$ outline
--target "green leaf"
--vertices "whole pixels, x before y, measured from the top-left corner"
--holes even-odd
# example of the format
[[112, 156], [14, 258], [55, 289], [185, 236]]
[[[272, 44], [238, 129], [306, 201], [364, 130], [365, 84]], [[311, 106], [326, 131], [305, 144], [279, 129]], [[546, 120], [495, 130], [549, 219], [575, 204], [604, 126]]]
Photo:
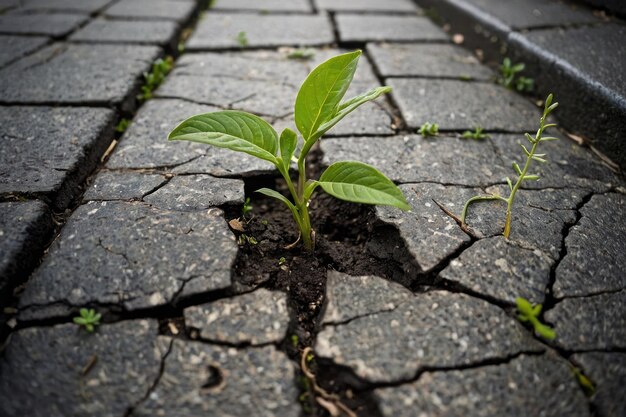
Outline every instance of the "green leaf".
[[81, 316], [84, 317], [88, 317], [89, 315], [89, 310], [85, 308], [81, 308], [79, 311]]
[[524, 315], [528, 317], [533, 316], [533, 308], [531, 303], [527, 300], [521, 297], [517, 297], [516, 299], [516, 303], [518, 311]]
[[542, 142], [547, 141], [551, 141], [558, 140], [558, 138], [554, 137], [542, 137], [540, 141]]
[[529, 156], [530, 156], [530, 153], [524, 145], [520, 143], [520, 145], [523, 149], [526, 155]]
[[512, 166], [518, 175], [521, 175], [522, 173], [522, 172], [519, 166], [515, 161], [514, 163], [513, 161]]
[[278, 144], [278, 135], [271, 125], [262, 119], [252, 114], [238, 111], [222, 111], [218, 112], [196, 115], [182, 122], [169, 135], [168, 140], [183, 140], [207, 144], [245, 153], [277, 164], [276, 155]]
[[79, 325], [83, 325], [87, 324], [87, 320], [85, 318], [81, 317], [74, 317], [73, 320], [73, 322]]
[[266, 188], [262, 188], [255, 191], [255, 192], [274, 198], [279, 200], [286, 204], [292, 211], [297, 210], [293, 203], [286, 198], [286, 197], [274, 190]]
[[533, 154], [532, 159], [541, 163], [546, 163], [547, 161], [547, 160], [536, 155], [534, 155]]
[[535, 139], [529, 134], [527, 133], [525, 133], [525, 136], [530, 143], [533, 144], [534, 144]]
[[289, 128], [285, 128], [281, 134], [280, 139], [280, 152], [283, 165], [286, 171], [289, 171], [291, 160], [297, 145], [297, 134]]
[[525, 175], [523, 178], [523, 180], [526, 180], [537, 181], [541, 178], [537, 175]]
[[394, 206], [404, 210], [410, 210], [405, 197], [400, 189], [382, 173], [373, 167], [363, 163], [354, 161], [343, 161], [332, 164], [320, 177], [319, 184], [326, 192], [337, 198], [348, 201], [357, 203]]
[[556, 333], [552, 328], [541, 323], [537, 321], [534, 323], [534, 327], [537, 333], [544, 338], [548, 340], [554, 340], [556, 337]]
[[506, 177], [506, 181], [511, 191], [512, 189], [513, 191], [513, 186], [512, 182], [509, 177]]
[[309, 140], [317, 131], [320, 126], [330, 120], [334, 115], [339, 104], [346, 92], [352, 80], [356, 70], [361, 50], [340, 55], [329, 59], [314, 69], [305, 80], [298, 93], [295, 105], [295, 122], [305, 141]]

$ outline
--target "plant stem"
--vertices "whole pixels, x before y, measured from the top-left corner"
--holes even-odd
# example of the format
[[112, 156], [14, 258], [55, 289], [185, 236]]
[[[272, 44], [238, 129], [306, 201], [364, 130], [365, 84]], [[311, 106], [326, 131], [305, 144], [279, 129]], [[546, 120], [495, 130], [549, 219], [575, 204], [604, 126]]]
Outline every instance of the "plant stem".
[[507, 199], [503, 197], [498, 195], [493, 194], [491, 195], [477, 196], [473, 197], [466, 202], [463, 209], [461, 216], [461, 220], [462, 224], [466, 224], [465, 220], [466, 218], [468, 209], [471, 204], [477, 201], [490, 200], [500, 200], [504, 201], [508, 203]]

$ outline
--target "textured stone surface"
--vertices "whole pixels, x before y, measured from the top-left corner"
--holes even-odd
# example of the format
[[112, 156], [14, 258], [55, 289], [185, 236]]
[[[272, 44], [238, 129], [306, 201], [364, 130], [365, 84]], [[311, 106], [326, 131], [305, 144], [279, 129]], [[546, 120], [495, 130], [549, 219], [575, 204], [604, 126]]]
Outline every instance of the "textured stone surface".
[[57, 37], [61, 37], [69, 33], [88, 20], [88, 17], [77, 14], [31, 14], [23, 15], [10, 13], [10, 14], [0, 15], [0, 33], [13, 34], [46, 35]]
[[516, 297], [522, 297], [530, 301], [534, 304], [544, 302], [545, 294], [550, 277], [550, 269], [553, 262], [544, 254], [538, 250], [523, 249], [508, 242], [502, 236], [493, 238], [479, 240], [450, 263], [438, 276], [447, 282], [455, 284], [474, 292], [497, 300], [505, 303], [514, 304]]
[[93, 183], [86, 191], [83, 197], [83, 201], [96, 200], [141, 200], [143, 196], [162, 184], [166, 181], [165, 176], [158, 174], [150, 174], [131, 172], [102, 171], [98, 174]]
[[565, 242], [567, 249], [566, 254], [557, 267], [553, 292], [556, 297], [562, 297], [588, 295], [601, 292], [618, 290], [626, 288], [626, 256], [626, 231], [623, 226], [623, 221], [626, 217], [626, 196], [619, 194], [608, 194], [604, 195], [594, 195], [591, 199], [581, 210], [582, 219], [570, 230]]
[[90, 14], [99, 10], [113, 1], [111, 0], [82, 0], [78, 1], [74, 0], [22, 0], [21, 3], [20, 11], [66, 11], [74, 13], [83, 13]]
[[73, 324], [65, 324], [52, 327], [37, 327], [20, 330], [13, 335], [0, 361], [0, 394], [4, 400], [0, 404], [0, 414], [4, 416], [26, 416], [39, 417], [56, 416], [73, 417], [92, 416], [96, 417], [123, 416], [126, 410], [144, 397], [158, 376], [161, 361], [165, 351], [158, 348], [156, 343], [158, 324], [156, 320], [133, 320], [99, 326], [94, 334], [90, 334]]
[[271, 346], [260, 348], [237, 349], [179, 340], [174, 340], [172, 349], [166, 360], [163, 375], [150, 396], [133, 411], [132, 417], [161, 415], [175, 417], [198, 416], [245, 416], [296, 417], [300, 415], [301, 408], [297, 401], [298, 391], [295, 385], [295, 378], [293, 366], [286, 356]]
[[13, 285], [26, 276], [33, 266], [32, 259], [39, 257], [53, 229], [52, 219], [47, 208], [43, 203], [36, 201], [29, 202], [8, 202], [0, 203], [0, 251], [1, 255], [0, 260], [0, 301], [9, 295]]
[[131, 21], [117, 20], [108, 20], [100, 18], [101, 19], [95, 19], [79, 30], [70, 36], [70, 40], [81, 42], [102, 42], [151, 44], [166, 45], [172, 42], [176, 36], [177, 26], [176, 22], [164, 21], [143, 21], [135, 20]]
[[45, 45], [49, 39], [45, 37], [33, 36], [22, 36], [0, 35], [0, 43], [2, 46], [0, 49], [0, 66], [3, 66], [28, 54]]
[[626, 415], [626, 401], [623, 400], [626, 393], [626, 353], [609, 353], [591, 352], [593, 353], [575, 354], [571, 358], [574, 362], [581, 365], [585, 374], [592, 380], [596, 387], [596, 391], [592, 399], [593, 404], [600, 415], [608, 417], [618, 417]]
[[291, 0], [287, 2], [283, 0], [217, 0], [211, 9], [216, 10], [261, 11], [284, 12], [311, 12], [311, 6], [308, 0]]
[[523, 355], [504, 364], [484, 366], [473, 369], [430, 372], [424, 373], [416, 382], [391, 388], [379, 389], [375, 391], [384, 417], [442, 416], [490, 417], [511, 416], [522, 417], [531, 416], [554, 417], [568, 416], [575, 417], [589, 416], [587, 401], [581, 389], [577, 385], [566, 362], [549, 355], [533, 356]]
[[185, 309], [185, 324], [198, 329], [200, 337], [207, 340], [233, 344], [247, 344], [256, 345], [272, 343], [278, 343], [284, 339], [289, 323], [289, 316], [287, 308], [287, 298], [284, 293], [263, 289], [259, 289], [253, 292]]
[[[413, 295], [409, 290], [399, 284], [388, 281], [375, 276], [353, 276], [330, 270], [327, 275], [326, 296], [322, 324], [337, 324], [355, 318], [387, 311], [393, 311], [401, 304], [412, 299]], [[352, 296], [358, 293], [358, 297]]]
[[145, 201], [156, 207], [163, 209], [182, 211], [194, 211], [203, 210], [215, 206], [241, 204], [244, 202], [244, 184], [242, 180], [217, 178], [207, 175], [188, 175], [173, 177], [165, 186], [144, 198]]
[[346, 14], [337, 14], [336, 19], [338, 27], [339, 38], [343, 42], [388, 41], [448, 41], [448, 35], [428, 19], [423, 17], [411, 16], [390, 16]]
[[108, 168], [141, 168], [174, 167], [178, 166], [177, 171], [183, 173], [187, 172], [204, 173], [219, 176], [232, 176], [249, 175], [261, 172], [269, 172], [275, 169], [271, 164], [241, 153], [236, 154], [228, 150], [195, 143], [181, 141], [173, 142], [168, 142], [167, 137], [170, 131], [187, 118], [197, 114], [206, 113], [219, 110], [218, 108], [186, 102], [181, 100], [164, 100], [159, 99], [148, 101], [140, 110], [127, 130], [107, 163]]
[[0, 100], [5, 102], [20, 103], [96, 103], [104, 105], [122, 103], [133, 90], [140, 75], [149, 68], [159, 54], [159, 49], [154, 46], [54, 44], [35, 53], [0, 71]]
[[124, 18], [150, 19], [169, 20], [174, 20], [178, 22], [184, 22], [188, 20], [193, 13], [196, 6], [194, 1], [150, 0], [121, 0], [105, 10], [104, 15], [109, 17]]
[[78, 191], [77, 187], [91, 171], [113, 136], [114, 112], [106, 109], [76, 107], [67, 108], [13, 106], [0, 108], [0, 194], [8, 194], [12, 193], [41, 195], [53, 201], [57, 207], [64, 208]]
[[288, 45], [298, 46], [307, 45], [321, 45], [333, 43], [334, 37], [330, 23], [326, 16], [316, 15], [281, 15], [233, 14], [208, 14], [201, 20], [186, 46], [187, 50], [236, 48], [241, 46], [238, 41], [238, 33], [246, 32], [247, 46], [254, 47], [272, 47]]
[[140, 203], [104, 202], [82, 205], [73, 213], [38, 270], [32, 277], [20, 302], [22, 319], [41, 317], [61, 311], [68, 306], [82, 306], [90, 303], [115, 304], [129, 310], [153, 307], [175, 302], [181, 297], [222, 289], [230, 286], [230, 269], [237, 253], [237, 246], [220, 210], [214, 209], [207, 211], [190, 213], [159, 210]]
[[[389, 382], [409, 379], [425, 368], [440, 367], [456, 367], [489, 360], [503, 359], [524, 352], [543, 350], [516, 321], [500, 309], [484, 301], [461, 294], [455, 294], [443, 291], [416, 295], [399, 305], [396, 309], [356, 318], [345, 324], [325, 326], [318, 335], [315, 349], [320, 357], [331, 359], [336, 364], [349, 367], [360, 377], [371, 382]], [[346, 295], [351, 299], [359, 296], [358, 292]]]
[[398, 103], [403, 116], [410, 128], [419, 128], [424, 122], [439, 123], [439, 129], [454, 129], [459, 130], [474, 129], [477, 125], [487, 130], [499, 130], [513, 132], [535, 131], [540, 116], [539, 111], [528, 101], [518, 94], [492, 83], [475, 83], [451, 80], [411, 79], [399, 78], [388, 80], [388, 84], [394, 88], [392, 94]]
[[383, 1], [373, 0], [315, 0], [316, 7], [320, 10], [338, 11], [367, 12], [416, 12], [420, 10], [416, 7], [414, 3], [409, 0], [387, 0]]
[[367, 48], [382, 76], [387, 77], [392, 76], [396, 77], [409, 76], [487, 80], [495, 76], [487, 67], [480, 64], [478, 60], [469, 50], [453, 45], [431, 44], [384, 44], [368, 44]]
[[552, 309], [545, 313], [545, 321], [552, 324], [557, 334], [556, 344], [562, 348], [573, 351], [622, 349], [626, 348], [626, 291], [598, 295], [588, 297], [565, 299], [561, 301]]

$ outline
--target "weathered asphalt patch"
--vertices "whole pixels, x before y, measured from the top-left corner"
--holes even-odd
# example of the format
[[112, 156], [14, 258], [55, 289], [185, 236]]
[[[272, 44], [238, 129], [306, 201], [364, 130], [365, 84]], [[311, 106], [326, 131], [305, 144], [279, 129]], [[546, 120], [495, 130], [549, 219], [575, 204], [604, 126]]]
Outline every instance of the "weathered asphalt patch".
[[626, 353], [619, 353], [592, 352], [572, 355], [571, 360], [581, 365], [585, 374], [594, 382], [596, 390], [592, 398], [593, 404], [602, 416], [611, 417], [618, 417], [626, 415], [626, 401], [624, 401], [624, 390], [626, 386]]
[[3, 66], [32, 52], [44, 45], [49, 41], [50, 38], [38, 36], [22, 36], [0, 35], [0, 43], [2, 44], [2, 48], [0, 48], [0, 66]]
[[338, 13], [335, 18], [338, 26], [339, 39], [343, 42], [391, 41], [448, 41], [449, 39], [447, 34], [428, 19], [423, 17], [413, 16], [395, 16], [373, 15], [349, 14]]
[[160, 306], [176, 302], [178, 298], [230, 287], [231, 265], [237, 253], [237, 245], [219, 209], [200, 212], [176, 212], [156, 209], [142, 203], [92, 202], [81, 206], [73, 213], [38, 270], [32, 277], [20, 301], [20, 319], [27, 320], [60, 314], [67, 314], [71, 308], [92, 303], [110, 305], [130, 310]]
[[124, 43], [154, 44], [164, 46], [168, 45], [174, 40], [178, 27], [175, 22], [165, 21], [145, 21], [135, 20], [131, 21], [119, 20], [108, 20], [100, 18], [92, 20], [85, 26], [70, 36], [70, 41], [105, 43], [109, 42]]
[[132, 172], [103, 171], [98, 174], [93, 183], [86, 191], [83, 197], [83, 201], [100, 200], [141, 200], [142, 197], [166, 181], [165, 176], [158, 174], [151, 174]]
[[46, 35], [56, 37], [62, 37], [77, 28], [88, 20], [87, 16], [76, 14], [24, 14], [26, 15], [11, 13], [0, 15], [0, 33], [11, 34]]

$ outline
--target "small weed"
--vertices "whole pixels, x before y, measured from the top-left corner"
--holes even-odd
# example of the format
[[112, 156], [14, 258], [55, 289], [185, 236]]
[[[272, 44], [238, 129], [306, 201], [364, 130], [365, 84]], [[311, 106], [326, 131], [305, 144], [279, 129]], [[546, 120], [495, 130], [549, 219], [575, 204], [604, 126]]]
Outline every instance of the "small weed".
[[483, 128], [479, 127], [475, 127], [474, 131], [466, 130], [461, 136], [461, 138], [465, 139], [482, 140], [486, 139], [490, 137], [488, 134], [483, 133]]
[[522, 76], [520, 76], [515, 82], [515, 87], [517, 91], [522, 92], [532, 92], [534, 88], [534, 79]]
[[536, 333], [547, 340], [554, 340], [556, 337], [556, 332], [550, 327], [540, 322], [539, 318], [542, 308], [542, 304], [533, 305], [526, 299], [519, 297], [516, 298], [516, 302], [518, 313], [518, 319], [522, 322], [529, 322], [533, 327]]
[[153, 91], [157, 89], [162, 83], [167, 75], [171, 71], [173, 64], [173, 58], [169, 56], [164, 59], [158, 59], [153, 63], [151, 71], [144, 73], [144, 84], [141, 88], [141, 93], [138, 98], [143, 101], [151, 99]]
[[534, 79], [521, 76], [517, 77], [517, 75], [525, 69], [525, 63], [512, 64], [512, 61], [507, 56], [503, 61], [499, 68], [500, 74], [498, 81], [500, 84], [510, 89], [516, 88], [515, 89], [520, 92], [529, 92], [533, 90], [534, 86]]
[[594, 395], [596, 390], [594, 385], [591, 380], [584, 375], [580, 369], [570, 364], [570, 367], [577, 381], [587, 396], [591, 396]]
[[439, 124], [435, 123], [426, 122], [419, 128], [418, 133], [422, 135], [422, 137], [428, 137], [437, 136], [439, 133]]
[[[297, 348], [299, 343], [299, 338], [297, 335], [293, 334], [290, 338], [292, 346], [295, 348]], [[283, 259], [285, 258], [280, 258]]]
[[245, 245], [246, 243], [250, 245], [250, 246], [254, 246], [258, 244], [258, 241], [252, 236], [250, 236], [246, 234], [241, 234], [238, 239], [238, 244], [241, 246]]
[[117, 133], [124, 133], [127, 129], [130, 124], [130, 120], [126, 118], [122, 118], [118, 124], [115, 129]]
[[469, 206], [477, 201], [498, 200], [506, 202], [507, 206], [504, 231], [503, 234], [507, 239], [510, 234], [512, 209], [515, 197], [517, 192], [524, 181], [538, 181], [540, 176], [528, 174], [529, 169], [533, 160], [542, 163], [546, 163], [545, 154], [540, 154], [536, 153], [538, 145], [543, 142], [557, 140], [557, 137], [544, 137], [543, 134], [545, 129], [556, 126], [555, 124], [546, 124], [548, 115], [559, 105], [556, 102], [552, 104], [553, 95], [551, 93], [547, 98], [545, 104], [543, 114], [540, 120], [540, 126], [534, 137], [527, 133], [525, 135], [531, 146], [530, 152], [523, 144], [520, 144], [526, 156], [526, 162], [523, 169], [515, 162], [511, 164], [518, 177], [515, 184], [507, 176], [506, 181], [510, 190], [509, 196], [505, 198], [497, 194], [493, 194], [473, 197], [466, 202], [461, 215], [461, 221], [462, 225], [466, 224], [466, 218]]
[[299, 48], [294, 50], [287, 55], [288, 59], [301, 60], [307, 60], [312, 59], [315, 55], [315, 50], [308, 48]]
[[278, 265], [281, 266], [285, 264], [286, 263], [286, 259], [285, 257], [281, 257], [280, 259], [279, 257]]
[[238, 43], [241, 48], [245, 47], [249, 44], [246, 32], [242, 31], [240, 32], [239, 32], [236, 38]]
[[252, 212], [253, 208], [253, 207], [250, 201], [250, 198], [246, 198], [244, 203], [242, 207], [242, 216], [245, 217], [250, 213]]
[[84, 326], [88, 332], [94, 332], [96, 326], [100, 324], [101, 314], [96, 312], [94, 309], [90, 309], [82, 308], [80, 311], [80, 316], [72, 318], [74, 323], [80, 326]]

